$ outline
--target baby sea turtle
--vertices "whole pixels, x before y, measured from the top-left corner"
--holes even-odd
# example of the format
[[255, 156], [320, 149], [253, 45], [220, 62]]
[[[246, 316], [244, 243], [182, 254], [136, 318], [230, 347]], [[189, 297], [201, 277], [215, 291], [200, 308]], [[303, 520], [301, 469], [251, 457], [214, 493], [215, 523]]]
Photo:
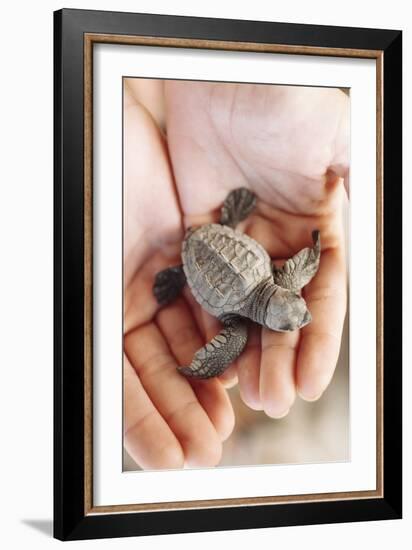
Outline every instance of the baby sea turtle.
[[233, 229], [250, 214], [256, 203], [256, 196], [246, 188], [239, 188], [230, 192], [221, 208], [220, 224], [212, 223], [187, 230], [182, 247], [182, 265], [174, 266], [157, 273], [153, 288], [154, 295], [160, 305], [166, 305], [175, 299], [187, 283], [198, 303], [207, 311], [221, 321], [223, 328], [210, 342], [196, 352], [190, 365], [177, 368], [185, 376], [204, 379], [220, 375], [240, 355], [247, 341], [247, 320], [252, 320], [267, 328], [281, 332], [292, 331], [308, 324], [312, 320], [305, 301], [298, 292], [308, 283], [318, 270], [320, 258], [320, 235], [318, 230], [312, 231], [313, 247], [303, 249], [285, 262], [281, 268], [276, 267], [263, 247], [251, 237]]

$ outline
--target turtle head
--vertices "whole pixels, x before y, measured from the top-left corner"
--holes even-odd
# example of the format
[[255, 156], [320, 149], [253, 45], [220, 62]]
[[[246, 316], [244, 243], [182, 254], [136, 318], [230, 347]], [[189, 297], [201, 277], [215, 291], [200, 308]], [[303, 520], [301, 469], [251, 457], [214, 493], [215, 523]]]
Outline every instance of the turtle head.
[[308, 309], [305, 301], [299, 294], [289, 290], [277, 287], [275, 291], [270, 298], [267, 305], [265, 319], [265, 326], [272, 330], [282, 332], [292, 331], [303, 327], [311, 321], [311, 315]]

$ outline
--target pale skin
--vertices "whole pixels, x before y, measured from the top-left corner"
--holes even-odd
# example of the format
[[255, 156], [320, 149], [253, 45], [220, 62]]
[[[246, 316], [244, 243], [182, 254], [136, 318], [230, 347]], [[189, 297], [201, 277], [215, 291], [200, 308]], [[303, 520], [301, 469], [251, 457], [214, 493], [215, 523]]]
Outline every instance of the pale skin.
[[[341, 90], [225, 84], [152, 81], [149, 99], [142, 98], [142, 81], [131, 81], [125, 86], [125, 221], [124, 244], [125, 274], [125, 442], [127, 450], [143, 469], [216, 466], [220, 461], [223, 441], [232, 433], [235, 420], [226, 387], [238, 382], [242, 400], [251, 408], [264, 411], [271, 418], [281, 418], [289, 412], [297, 395], [310, 402], [318, 399], [330, 383], [337, 361], [346, 306], [346, 274], [342, 209], [346, 198], [345, 183], [348, 172], [348, 98]], [[187, 288], [176, 302], [161, 309], [152, 294], [153, 278], [159, 270], [180, 263], [180, 248], [185, 228], [218, 219], [218, 210], [229, 190], [242, 186], [250, 187], [259, 198], [256, 211], [240, 227], [263, 245], [273, 259], [282, 261], [311, 243], [311, 230], [320, 229], [322, 243], [320, 270], [303, 292], [313, 321], [300, 331], [277, 333], [251, 324], [247, 348], [220, 379], [188, 380], [176, 371], [176, 366], [189, 364], [196, 350], [217, 333], [220, 325], [197, 304]], [[167, 129], [167, 140], [159, 127], [159, 120]], [[156, 111], [149, 103], [156, 97]]]

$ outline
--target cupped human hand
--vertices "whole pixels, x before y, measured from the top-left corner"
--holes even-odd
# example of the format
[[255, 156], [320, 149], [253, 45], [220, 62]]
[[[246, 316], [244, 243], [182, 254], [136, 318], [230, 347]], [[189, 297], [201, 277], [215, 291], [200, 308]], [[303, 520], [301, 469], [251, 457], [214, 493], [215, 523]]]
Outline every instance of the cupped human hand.
[[[221, 379], [231, 382], [237, 378], [244, 403], [254, 409], [262, 409], [271, 417], [279, 418], [287, 415], [298, 393], [304, 400], [313, 401], [320, 397], [330, 382], [337, 362], [346, 307], [346, 269], [344, 245], [343, 208], [346, 197], [349, 158], [348, 97], [338, 89], [167, 81], [165, 85], [167, 141], [185, 227], [218, 219], [218, 209], [230, 189], [242, 186], [251, 188], [259, 198], [256, 211], [243, 225], [243, 229], [263, 245], [273, 259], [281, 262], [306, 246], [311, 246], [311, 230], [320, 229], [322, 250], [319, 272], [302, 291], [312, 316], [312, 322], [301, 330], [288, 333], [278, 333], [256, 326], [251, 327], [247, 347], [235, 364], [227, 370]], [[218, 331], [217, 321], [201, 311], [201, 323], [207, 339]]]
[[189, 294], [184, 295], [166, 308], [160, 310], [152, 293], [153, 278], [159, 270], [178, 262], [182, 237], [182, 219], [164, 137], [149, 112], [137, 102], [126, 84], [125, 94], [124, 143], [125, 147], [124, 248], [124, 426], [125, 446], [132, 458], [144, 469], [153, 469], [214, 466], [219, 463], [222, 451], [222, 443], [230, 434], [234, 425], [233, 409], [225, 389], [220, 380], [202, 381], [187, 381], [175, 368], [190, 361], [194, 353], [204, 342], [199, 319], [199, 311]]

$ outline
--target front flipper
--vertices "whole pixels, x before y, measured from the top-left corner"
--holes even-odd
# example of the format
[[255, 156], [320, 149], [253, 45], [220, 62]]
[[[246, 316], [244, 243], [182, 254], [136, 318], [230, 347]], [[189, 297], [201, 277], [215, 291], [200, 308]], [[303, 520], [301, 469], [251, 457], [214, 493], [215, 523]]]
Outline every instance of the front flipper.
[[312, 248], [305, 248], [286, 261], [282, 268], [278, 268], [273, 265], [273, 276], [275, 284], [287, 289], [297, 292], [311, 280], [318, 270], [320, 259], [320, 232], [316, 230], [312, 232], [312, 237], [314, 245]]
[[222, 207], [221, 211], [220, 224], [235, 228], [237, 224], [246, 218], [256, 206], [256, 195], [248, 189], [243, 187], [231, 191], [226, 198]]
[[214, 337], [211, 341], [197, 351], [194, 356], [191, 365], [186, 367], [178, 367], [178, 371], [187, 377], [202, 379], [210, 378], [221, 375], [226, 369], [241, 353], [247, 341], [247, 320], [237, 316], [231, 316], [221, 320], [224, 326], [220, 333]]
[[156, 274], [153, 289], [153, 293], [157, 300], [158, 304], [163, 306], [168, 304], [174, 300], [181, 292], [186, 282], [186, 278], [181, 264], [177, 266], [174, 266], [161, 271]]

